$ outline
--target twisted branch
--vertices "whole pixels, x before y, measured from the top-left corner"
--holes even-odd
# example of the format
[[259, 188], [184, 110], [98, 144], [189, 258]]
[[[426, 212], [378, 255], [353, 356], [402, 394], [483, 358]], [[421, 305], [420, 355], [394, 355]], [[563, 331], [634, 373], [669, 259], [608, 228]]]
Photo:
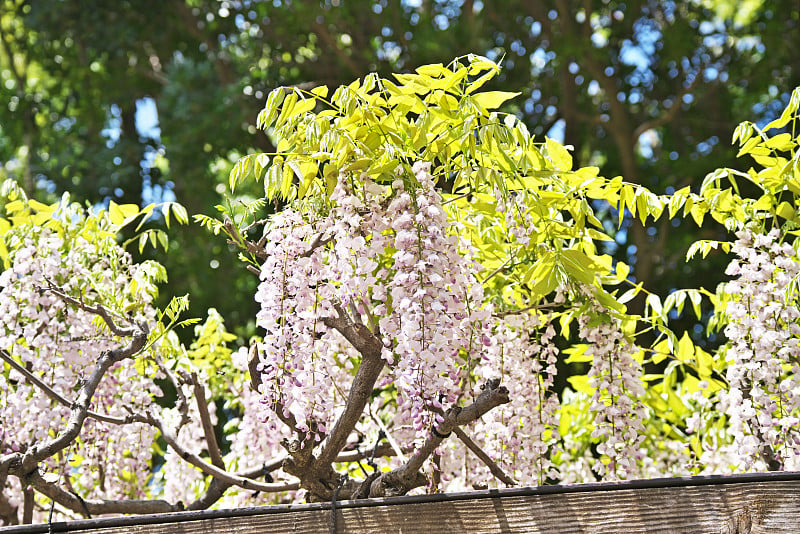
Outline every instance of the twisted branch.
[[47, 280], [48, 286], [47, 290], [57, 296], [64, 301], [84, 311], [101, 317], [112, 333], [120, 337], [132, 337], [141, 329], [141, 325], [132, 325], [126, 328], [119, 327], [113, 319], [110, 312], [103, 306], [99, 304], [93, 306], [86, 303], [81, 299], [77, 299], [68, 295], [49, 280]]
[[93, 515], [114, 514], [145, 514], [175, 512], [183, 509], [182, 503], [174, 504], [161, 500], [118, 500], [96, 499], [82, 499], [77, 495], [62, 488], [56, 484], [48, 482], [39, 474], [37, 469], [20, 478], [23, 485], [29, 485], [37, 491], [70, 510], [84, 516], [87, 512]]
[[197, 454], [191, 452], [180, 443], [175, 435], [158, 419], [152, 418], [151, 422], [161, 433], [168, 445], [184, 460], [198, 468], [204, 473], [229, 484], [237, 486], [247, 490], [270, 492], [278, 492], [299, 489], [300, 483], [263, 483], [235, 473], [230, 473], [204, 460]]
[[490, 410], [495, 407], [509, 402], [508, 391], [505, 387], [501, 386], [499, 379], [491, 379], [483, 386], [483, 390], [473, 403], [463, 408], [456, 407], [451, 409], [445, 414], [444, 419], [437, 427], [432, 429], [423, 445], [419, 448], [405, 464], [379, 476], [371, 484], [369, 497], [377, 497], [403, 495], [412, 489], [425, 484], [427, 480], [419, 471], [425, 461], [456, 427], [468, 424], [478, 419]]
[[200, 384], [196, 372], [191, 372], [191, 379], [202, 426], [209, 456], [213, 465], [220, 468], [224, 469], [224, 464], [220, 450], [217, 441], [213, 425], [211, 421], [204, 386]]
[[490, 470], [493, 475], [508, 486], [515, 486], [518, 484], [511, 478], [489, 457], [487, 453], [476, 444], [460, 427], [456, 426], [453, 431], [466, 447], [476, 455]]

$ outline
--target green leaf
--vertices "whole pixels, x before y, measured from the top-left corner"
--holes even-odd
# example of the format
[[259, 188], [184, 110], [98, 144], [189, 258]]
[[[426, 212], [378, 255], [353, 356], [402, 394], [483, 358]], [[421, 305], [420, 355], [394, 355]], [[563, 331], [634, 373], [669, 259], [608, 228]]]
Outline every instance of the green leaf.
[[522, 93], [517, 92], [493, 91], [474, 94], [471, 98], [484, 108], [488, 110], [499, 108], [503, 103], [521, 94]]
[[[735, 143], [739, 141], [740, 145], [744, 143], [749, 140], [753, 133], [753, 124], [748, 121], [740, 123], [734, 131], [731, 142]], [[766, 129], [770, 129], [772, 127], [770, 123]]]
[[707, 211], [704, 207], [699, 204], [696, 204], [691, 207], [690, 212], [692, 217], [696, 223], [698, 227], [702, 227], [704, 218]]
[[780, 203], [775, 212], [778, 216], [782, 217], [787, 220], [793, 221], [797, 221], [797, 211], [795, 207], [787, 202], [784, 201]]
[[253, 168], [254, 155], [248, 155], [239, 159], [229, 173], [229, 187], [232, 193], [235, 189], [237, 184], [245, 179]]
[[329, 89], [327, 86], [323, 85], [311, 89], [311, 93], [317, 97], [321, 99], [325, 99], [328, 95]]
[[465, 94], [468, 95], [474, 92], [484, 85], [498, 74], [498, 71], [494, 70], [490, 70], [469, 84], [466, 89]]
[[683, 335], [678, 342], [678, 344], [675, 356], [678, 360], [685, 363], [694, 361], [695, 348], [694, 345], [689, 337], [687, 332], [684, 332]]
[[578, 363], [591, 362], [594, 356], [585, 354], [590, 345], [584, 344], [579, 344], [568, 348], [563, 351], [569, 356], [563, 361], [566, 363]]
[[303, 114], [313, 110], [316, 106], [317, 102], [315, 98], [309, 98], [307, 99], [303, 99], [296, 105], [292, 107], [291, 111], [286, 114], [284, 120], [288, 120], [293, 117], [297, 115]]
[[262, 179], [269, 164], [270, 159], [268, 154], [262, 153], [254, 155], [254, 174], [257, 181]]
[[416, 71], [418, 74], [426, 76], [433, 78], [437, 78], [451, 73], [451, 71], [443, 66], [441, 63], [434, 64], [424, 65], [417, 68]]
[[697, 290], [692, 289], [686, 291], [689, 297], [693, 307], [693, 311], [694, 311], [697, 318], [701, 320], [701, 307], [702, 297], [701, 293]]
[[270, 92], [268, 96], [264, 109], [259, 114], [257, 122], [257, 127], [260, 129], [266, 129], [270, 127], [277, 116], [278, 107], [282, 102], [285, 95], [284, 87], [280, 87]]
[[634, 298], [641, 291], [643, 283], [639, 283], [634, 287], [630, 289], [624, 293], [617, 299], [620, 304], [624, 304], [628, 302]]
[[281, 107], [281, 111], [275, 123], [275, 126], [278, 127], [282, 126], [288, 119], [298, 100], [298, 96], [296, 92], [291, 92], [285, 98]]
[[658, 295], [654, 294], [649, 294], [646, 299], [646, 302], [652, 310], [656, 315], [660, 315], [662, 313], [663, 307], [660, 299]]
[[773, 148], [777, 150], [782, 151], [790, 150], [795, 144], [792, 138], [792, 135], [788, 133], [782, 133], [768, 139], [763, 145], [769, 148]]
[[782, 128], [788, 124], [791, 120], [798, 108], [798, 102], [800, 99], [800, 92], [797, 88], [793, 92], [788, 105], [783, 111], [781, 115], [778, 119], [774, 120], [766, 125], [763, 130], [765, 132], [773, 128], [778, 129]]
[[157, 239], [165, 252], [168, 251], [169, 246], [168, 237], [166, 233], [162, 231], [158, 230], [156, 232]]
[[[117, 205], [112, 199], [109, 203], [109, 219], [111, 223], [117, 226], [123, 226], [139, 215], [141, 211], [138, 205], [134, 204]], [[35, 207], [33, 203], [31, 207]]]
[[532, 282], [531, 291], [538, 296], [545, 296], [554, 290], [558, 285], [558, 275], [555, 263], [555, 255], [550, 251], [546, 251], [542, 256], [528, 271], [523, 279], [523, 283], [527, 283]]
[[591, 396], [594, 392], [594, 390], [589, 383], [589, 376], [581, 374], [583, 375], [575, 375], [567, 377], [567, 379], [570, 384], [575, 391]]
[[592, 284], [595, 280], [595, 275], [603, 270], [601, 265], [580, 250], [574, 249], [569, 249], [561, 252], [560, 257], [561, 262], [567, 274], [585, 284]]
[[385, 173], [390, 173], [394, 171], [399, 163], [399, 161], [397, 158], [393, 158], [388, 161], [382, 163], [376, 167], [371, 167], [368, 171], [369, 175], [374, 176], [379, 176]]
[[563, 145], [548, 137], [545, 144], [546, 152], [547, 155], [554, 165], [557, 170], [568, 171], [572, 169], [573, 162], [572, 157], [568, 150]]

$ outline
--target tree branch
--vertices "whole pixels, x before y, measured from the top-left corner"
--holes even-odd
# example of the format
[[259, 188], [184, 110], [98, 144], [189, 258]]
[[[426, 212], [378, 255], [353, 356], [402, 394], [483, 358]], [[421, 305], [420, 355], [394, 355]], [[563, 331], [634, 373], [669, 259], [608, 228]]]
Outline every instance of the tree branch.
[[[73, 406], [73, 403], [61, 395], [23, 366], [18, 363], [13, 357], [4, 350], [0, 349], [0, 358], [9, 364], [15, 370], [24, 376], [29, 383], [40, 389], [52, 400], [68, 408]], [[111, 424], [119, 425], [126, 424], [137, 421], [144, 422], [144, 418], [141, 416], [134, 415], [123, 418], [101, 414], [91, 411], [87, 411], [87, 416], [93, 419]]]
[[17, 508], [11, 506], [4, 496], [0, 492], [0, 526], [9, 525], [13, 525], [18, 524], [19, 520], [17, 514]]
[[456, 427], [473, 422], [495, 407], [509, 402], [508, 391], [505, 387], [501, 386], [499, 379], [493, 379], [484, 384], [481, 393], [472, 404], [463, 408], [455, 407], [448, 410], [438, 427], [431, 430], [425, 442], [412, 456], [405, 464], [379, 476], [371, 484], [369, 497], [377, 497], [403, 495], [412, 489], [426, 483], [425, 477], [419, 471], [425, 461]]
[[[282, 403], [276, 402], [277, 406], [273, 407], [273, 411], [281, 422], [291, 429], [297, 436], [300, 441], [304, 441], [310, 437], [308, 432], [298, 430], [296, 421], [293, 415], [289, 412], [284, 410]], [[249, 350], [248, 370], [250, 374], [251, 386], [253, 390], [258, 392], [262, 383], [260, 370], [258, 370], [259, 358], [257, 345], [253, 344]]]
[[36, 469], [20, 479], [23, 485], [29, 485], [39, 492], [68, 509], [84, 516], [87, 511], [92, 515], [115, 514], [145, 514], [175, 512], [183, 510], [183, 506], [179, 504], [172, 504], [162, 500], [117, 500], [95, 499], [82, 499], [77, 495], [62, 488], [56, 484], [45, 481]]
[[130, 337], [136, 335], [137, 327], [133, 325], [126, 328], [122, 328], [117, 325], [111, 317], [110, 313], [104, 306], [100, 305], [91, 306], [80, 300], [70, 296], [65, 293], [49, 280], [47, 280], [48, 286], [47, 290], [51, 292], [66, 302], [73, 305], [78, 308], [85, 311], [96, 315], [102, 318], [113, 334], [122, 337]]
[[[202, 510], [206, 509], [218, 501], [233, 484], [222, 480], [218, 478], [213, 478], [205, 494], [187, 506], [185, 510]], [[253, 479], [259, 476], [263, 476], [275, 470], [280, 468], [285, 458], [280, 458], [260, 467], [254, 468], [236, 473], [236, 475], [244, 478]]]
[[[177, 409], [181, 416], [179, 421], [175, 428], [175, 432], [178, 433], [183, 426], [189, 421], [189, 416], [188, 412], [189, 408], [188, 400], [180, 384], [173, 373], [163, 365], [160, 361], [156, 360], [156, 364], [161, 372], [167, 377], [175, 389], [176, 393], [176, 399]], [[153, 417], [148, 418], [148, 423], [152, 424]]]
[[[265, 466], [242, 473], [230, 473], [226, 471], [214, 434], [207, 408], [204, 391], [197, 391], [203, 387], [197, 383], [196, 375], [193, 374], [186, 379], [194, 384], [202, 425], [206, 434], [207, 444], [210, 435], [214, 445], [209, 444], [209, 455], [212, 459], [212, 463], [207, 462], [198, 455], [191, 452], [182, 445], [177, 438], [177, 430], [173, 432], [167, 429], [160, 419], [150, 415], [148, 422], [160, 431], [168, 445], [183, 459], [214, 479], [206, 494], [190, 505], [195, 509], [204, 509], [218, 500], [230, 486], [238, 486], [248, 490], [271, 492], [287, 491], [300, 488], [298, 483], [277, 484], [265, 484], [251, 479], [251, 476], [257, 476], [264, 473]], [[163, 370], [183, 398], [181, 387], [175, 378], [167, 369]], [[286, 460], [282, 458], [271, 463], [276, 464], [269, 471], [276, 469]], [[183, 409], [183, 416], [178, 428], [182, 427], [188, 415]], [[217, 464], [214, 459], [210, 450], [212, 447], [216, 448]], [[180, 404], [187, 406], [185, 396]], [[202, 415], [201, 403], [205, 409], [205, 416]], [[254, 383], [255, 387], [260, 383], [260, 376], [258, 382]], [[253, 361], [249, 365], [252, 371]]]
[[[228, 243], [244, 248], [248, 252], [252, 254], [257, 258], [263, 260], [267, 259], [267, 254], [264, 247], [266, 242], [266, 235], [263, 236], [257, 243], [243, 237], [236, 226], [230, 218], [226, 216], [223, 222], [223, 226], [226, 232], [229, 236]], [[327, 244], [333, 240], [333, 236], [325, 237], [323, 233], [315, 235], [306, 251], [299, 255], [299, 257], [309, 257], [318, 248]], [[256, 221], [243, 230], [246, 232], [256, 224], [264, 223], [262, 221]], [[257, 274], [261, 273], [252, 266], [248, 264], [248, 269]]]
[[482, 280], [481, 279], [481, 284], [485, 284], [495, 276], [506, 269], [508, 267], [507, 263], [512, 260], [510, 259], [504, 262]]
[[321, 233], [316, 235], [309, 246], [309, 249], [299, 256], [302, 257], [310, 257], [313, 252], [318, 248], [326, 245], [333, 240], [333, 236], [324, 237], [324, 234]]
[[160, 420], [153, 418], [152, 423], [161, 433], [168, 445], [184, 460], [198, 468], [204, 473], [228, 483], [248, 490], [268, 492], [278, 492], [299, 489], [300, 483], [262, 483], [234, 473], [230, 473], [205, 461], [198, 455], [191, 452], [180, 444], [174, 434], [166, 428]]
[[460, 427], [456, 426], [453, 431], [466, 447], [476, 455], [490, 470], [493, 475], [508, 486], [516, 486], [518, 483], [511, 478], [485, 453]]
[[32, 524], [33, 520], [33, 510], [35, 502], [34, 499], [34, 490], [30, 487], [23, 487], [23, 511], [22, 524]]
[[496, 312], [492, 314], [495, 317], [502, 318], [513, 315], [517, 315], [525, 313], [531, 310], [541, 310], [546, 309], [557, 308], [564, 305], [553, 302], [543, 302], [545, 303], [531, 305], [521, 308], [508, 310], [500, 312]]
[[230, 218], [226, 216], [223, 222], [223, 226], [226, 232], [230, 237], [228, 243], [244, 248], [248, 252], [260, 260], [264, 260], [267, 258], [267, 254], [263, 246], [253, 242], [241, 236], [236, 226]]
[[7, 525], [18, 523], [17, 509], [16, 507], [12, 507], [3, 494], [3, 489], [5, 488], [9, 467], [9, 462], [6, 462], [0, 459], [0, 525], [4, 524]]
[[[213, 478], [205, 494], [187, 506], [185, 510], [204, 510], [216, 503], [233, 484], [222, 480], [218, 478]], [[234, 474], [244, 478], [251, 479], [265, 475], [280, 468], [286, 459], [286, 457], [281, 457], [259, 467], [255, 467]], [[335, 460], [337, 462], [351, 462], [361, 460], [372, 454], [372, 451], [366, 451], [355, 450], [340, 453]], [[378, 447], [374, 454], [377, 456], [391, 456], [393, 452], [390, 446], [384, 445]]]
[[[394, 452], [394, 454], [404, 462], [407, 461], [400, 446], [394, 438], [389, 430], [383, 422], [377, 417], [370, 412], [370, 417], [373, 421], [383, 432], [388, 443], [391, 448]], [[380, 456], [387, 456], [385, 453]]]
[[129, 344], [123, 347], [103, 352], [98, 360], [92, 373], [80, 388], [77, 398], [73, 404], [66, 428], [59, 435], [40, 445], [34, 445], [23, 455], [20, 464], [11, 466], [10, 472], [20, 478], [25, 476], [35, 469], [38, 463], [69, 446], [79, 434], [83, 424], [88, 414], [88, 408], [96, 390], [105, 374], [115, 363], [131, 357], [137, 353], [145, 346], [149, 330], [146, 324], [135, 325]]
[[[365, 325], [355, 322], [337, 302], [333, 307], [338, 316], [321, 319], [328, 328], [336, 329], [362, 356], [360, 364], [353, 380], [345, 407], [330, 432], [325, 438], [319, 457], [313, 457], [313, 445], [294, 442], [286, 442], [285, 446], [290, 455], [283, 465], [284, 471], [299, 478], [302, 486], [310, 492], [313, 499], [328, 500], [338, 485], [338, 478], [331, 465], [343, 449], [350, 435], [361, 417], [370, 398], [375, 384], [385, 364], [381, 356], [383, 345], [379, 338]], [[251, 356], [250, 366], [251, 378], [255, 381], [252, 375], [255, 368], [254, 360]]]
[[204, 386], [200, 384], [196, 373], [192, 371], [191, 377], [198, 410], [210, 460], [213, 465], [221, 469], [225, 468], [220, 449], [217, 442], [214, 428], [210, 418], [207, 401], [205, 395], [205, 390]]
[[322, 320], [325, 325], [338, 331], [361, 353], [362, 359], [355, 377], [352, 383], [345, 408], [330, 433], [319, 457], [315, 463], [317, 467], [329, 467], [332, 462], [344, 446], [349, 436], [362, 414], [385, 363], [381, 356], [383, 345], [381, 341], [367, 326], [354, 322], [337, 303], [334, 308], [337, 312], [338, 318], [326, 318]]

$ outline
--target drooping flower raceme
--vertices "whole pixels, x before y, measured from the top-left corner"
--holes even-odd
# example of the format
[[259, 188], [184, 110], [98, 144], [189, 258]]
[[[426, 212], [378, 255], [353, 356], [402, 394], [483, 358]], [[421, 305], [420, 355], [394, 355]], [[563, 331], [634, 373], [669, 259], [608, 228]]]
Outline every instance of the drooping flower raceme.
[[[266, 332], [258, 346], [262, 401], [265, 408], [264, 417], [273, 425], [290, 419], [298, 430], [306, 432], [313, 430], [323, 433], [345, 401], [352, 374], [337, 362], [356, 356], [353, 348], [330, 339], [336, 335], [325, 326], [324, 319], [338, 316], [339, 311], [350, 313], [366, 296], [368, 289], [357, 275], [370, 269], [370, 264], [357, 258], [370, 259], [367, 241], [361, 233], [362, 216], [355, 211], [362, 205], [360, 199], [347, 194], [343, 187], [338, 187], [331, 201], [342, 200], [331, 210], [332, 214], [314, 224], [303, 219], [299, 211], [287, 209], [273, 218], [266, 248], [268, 257], [262, 266], [261, 279], [255, 299], [261, 306], [256, 321]], [[333, 354], [337, 347], [345, 352]], [[317, 246], [322, 240], [330, 245]], [[338, 243], [338, 237], [346, 243]]]
[[409, 192], [399, 179], [393, 186], [396, 196], [389, 205], [387, 212], [394, 238], [391, 246], [395, 250], [386, 283], [386, 293], [377, 309], [384, 316], [378, 321], [385, 346], [385, 357], [391, 366], [399, 394], [399, 409], [414, 414], [414, 427], [421, 431], [431, 424], [429, 408], [440, 409], [455, 402], [467, 375], [464, 371], [479, 360], [490, 341], [489, 320], [491, 308], [484, 303], [483, 288], [474, 276], [480, 266], [473, 260], [469, 246], [460, 240], [451, 227], [426, 163], [416, 163], [413, 169], [419, 188]]
[[[554, 388], [559, 351], [554, 343], [555, 329], [548, 316], [521, 314], [507, 316], [497, 321], [494, 343], [487, 352], [487, 362], [478, 368], [478, 374], [501, 376], [509, 391], [510, 402], [488, 413], [474, 425], [475, 436], [485, 436], [484, 449], [520, 484], [543, 484], [549, 479], [558, 479], [558, 470], [552, 459], [559, 440], [558, 422], [559, 400]], [[486, 473], [486, 467], [476, 463], [476, 468]]]
[[[591, 401], [591, 410], [594, 414], [594, 428], [590, 436], [598, 441], [597, 450], [603, 457], [592, 467], [607, 480], [623, 479], [636, 477], [640, 471], [640, 461], [643, 456], [639, 446], [645, 436], [644, 422], [647, 418], [647, 411], [642, 399], [644, 392], [641, 364], [635, 357], [639, 349], [630, 343], [623, 332], [621, 322], [612, 316], [596, 302], [589, 302], [590, 311], [579, 317], [580, 336], [588, 342], [585, 354], [592, 357], [590, 369], [588, 373], [589, 383], [594, 391]], [[591, 289], [583, 288], [584, 295], [591, 298]]]
[[729, 321], [724, 331], [730, 342], [723, 354], [728, 365], [726, 376], [729, 389], [720, 393], [721, 408], [729, 416], [729, 431], [733, 438], [733, 450], [737, 451], [738, 469], [748, 469], [761, 462], [773, 463], [772, 468], [782, 466], [788, 461], [796, 462], [795, 451], [800, 450], [800, 370], [798, 363], [800, 356], [800, 313], [795, 300], [787, 301], [788, 287], [799, 271], [796, 252], [790, 244], [778, 242], [779, 231], [775, 229], [763, 236], [747, 230], [739, 231], [732, 251], [737, 255], [725, 272], [735, 278], [726, 284], [725, 291], [731, 296], [725, 311]]

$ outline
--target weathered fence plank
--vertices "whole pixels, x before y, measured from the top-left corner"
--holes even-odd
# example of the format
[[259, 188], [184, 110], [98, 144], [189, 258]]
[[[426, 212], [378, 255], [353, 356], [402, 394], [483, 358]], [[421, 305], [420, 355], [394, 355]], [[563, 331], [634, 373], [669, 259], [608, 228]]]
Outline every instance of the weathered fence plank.
[[[794, 481], [785, 476], [774, 480], [734, 477], [683, 479], [685, 485], [676, 485], [676, 479], [630, 483], [528, 488], [460, 494], [450, 494], [338, 503], [336, 533], [341, 534], [395, 533], [410, 534], [431, 534], [440, 532], [489, 533], [685, 533], [743, 534], [800, 532], [800, 473]], [[281, 533], [325, 533], [330, 531], [330, 503], [261, 507], [238, 510], [105, 519], [52, 524], [52, 532], [119, 534]], [[47, 524], [4, 528], [0, 532], [48, 532]]]

